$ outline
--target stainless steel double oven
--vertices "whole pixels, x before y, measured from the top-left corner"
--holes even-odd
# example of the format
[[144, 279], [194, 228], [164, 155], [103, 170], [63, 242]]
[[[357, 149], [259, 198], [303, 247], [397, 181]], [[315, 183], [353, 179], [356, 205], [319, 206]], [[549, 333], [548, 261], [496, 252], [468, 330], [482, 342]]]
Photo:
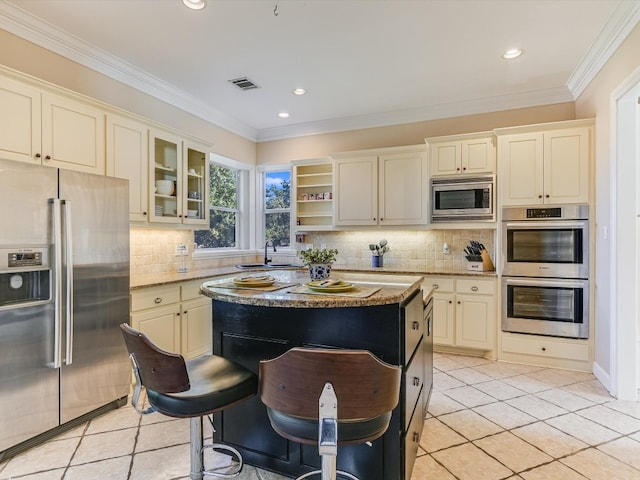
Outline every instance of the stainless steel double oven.
[[588, 205], [570, 205], [557, 207], [529, 208], [503, 208], [502, 218], [502, 331], [584, 339], [589, 337], [589, 210]]

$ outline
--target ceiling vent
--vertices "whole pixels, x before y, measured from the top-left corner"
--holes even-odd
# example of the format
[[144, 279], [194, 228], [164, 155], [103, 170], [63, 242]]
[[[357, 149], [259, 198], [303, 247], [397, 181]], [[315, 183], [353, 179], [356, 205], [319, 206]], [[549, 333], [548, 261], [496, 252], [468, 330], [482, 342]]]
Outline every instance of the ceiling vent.
[[252, 81], [246, 77], [242, 77], [234, 79], [228, 81], [237, 86], [243, 90], [248, 90], [260, 88], [259, 86]]

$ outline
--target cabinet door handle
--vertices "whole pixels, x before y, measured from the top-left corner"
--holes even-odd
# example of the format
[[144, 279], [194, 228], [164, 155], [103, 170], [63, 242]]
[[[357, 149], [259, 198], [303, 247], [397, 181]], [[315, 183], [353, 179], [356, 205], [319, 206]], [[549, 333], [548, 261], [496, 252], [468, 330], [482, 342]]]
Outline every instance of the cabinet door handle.
[[179, 311], [176, 313], [176, 316], [180, 316], [181, 315]]
[[545, 197], [548, 198], [551, 196], [548, 194], [546, 194]]
[[147, 214], [147, 212], [143, 212], [143, 215], [146, 216]]
[[542, 347], [541, 349], [544, 353], [546, 351], [546, 347]]
[[36, 153], [35, 156], [35, 158], [41, 158], [41, 154], [40, 153]]
[[413, 377], [413, 384], [414, 386], [418, 386], [420, 385], [420, 381], [419, 377]]
[[461, 301], [457, 301], [457, 304], [460, 305], [461, 303]]
[[385, 220], [382, 218], [380, 218], [381, 223], [383, 221]]
[[538, 198], [541, 199], [542, 197], [542, 195], [538, 195]]
[[434, 284], [432, 285], [433, 289], [439, 289], [439, 285], [438, 284]]
[[475, 292], [478, 291], [478, 287], [476, 286], [472, 286], [471, 289], [471, 291]]
[[376, 219], [376, 217], [373, 217], [374, 222]]
[[51, 156], [50, 155], [46, 155], [45, 158], [45, 160], [51, 160]]
[[463, 167], [463, 171], [467, 170], [466, 169], [466, 167]]
[[450, 300], [447, 302], [450, 304], [454, 303]]
[[412, 324], [412, 329], [415, 330], [419, 330], [420, 326], [420, 325], [418, 321], [414, 321]]
[[184, 313], [185, 315], [189, 312], [187, 311], [183, 311], [183, 315]]
[[163, 299], [160, 297], [156, 297], [154, 301], [155, 304], [159, 304], [162, 303]]

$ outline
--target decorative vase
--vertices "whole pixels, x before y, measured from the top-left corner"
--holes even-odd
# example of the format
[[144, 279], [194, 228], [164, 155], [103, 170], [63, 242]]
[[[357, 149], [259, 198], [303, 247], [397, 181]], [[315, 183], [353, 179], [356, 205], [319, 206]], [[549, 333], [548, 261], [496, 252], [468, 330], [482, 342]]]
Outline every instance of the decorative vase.
[[332, 264], [330, 263], [313, 263], [308, 265], [311, 280], [319, 280], [329, 278]]
[[383, 258], [385, 258], [381, 255], [374, 255], [372, 256], [371, 265], [373, 267], [383, 267]]

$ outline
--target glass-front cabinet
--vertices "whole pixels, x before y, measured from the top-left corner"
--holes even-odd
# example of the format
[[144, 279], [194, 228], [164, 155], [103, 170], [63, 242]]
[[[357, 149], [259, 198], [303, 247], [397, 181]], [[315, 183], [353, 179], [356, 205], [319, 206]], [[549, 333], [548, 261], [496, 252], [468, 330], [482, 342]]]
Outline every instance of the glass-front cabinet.
[[209, 173], [207, 153], [207, 147], [186, 141], [185, 140], [183, 150], [183, 156], [185, 165], [183, 171], [183, 183], [185, 187], [182, 192], [183, 196], [183, 223], [189, 224], [208, 225], [209, 209], [208, 207], [209, 203], [208, 197], [209, 191], [208, 187], [209, 183], [208, 178]]
[[207, 150], [205, 146], [184, 140], [178, 135], [166, 131], [152, 130], [150, 134], [150, 221], [162, 223], [177, 223], [197, 225], [208, 225], [208, 188]]

